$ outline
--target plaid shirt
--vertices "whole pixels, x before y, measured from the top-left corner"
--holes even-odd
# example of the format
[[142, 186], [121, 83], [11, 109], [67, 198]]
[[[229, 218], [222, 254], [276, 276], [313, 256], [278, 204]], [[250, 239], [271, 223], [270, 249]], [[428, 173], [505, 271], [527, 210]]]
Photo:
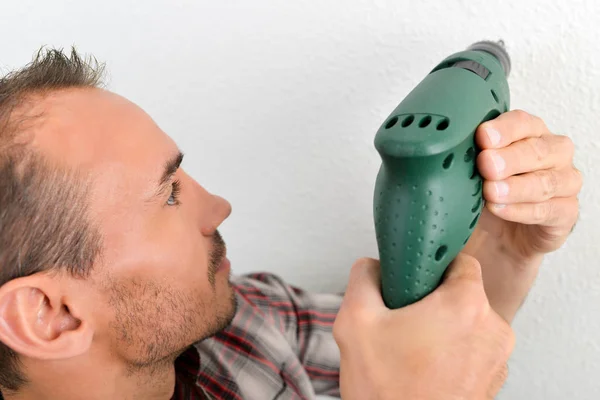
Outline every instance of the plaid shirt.
[[280, 277], [269, 273], [254, 273], [231, 278], [239, 303], [238, 311], [229, 327], [216, 335], [196, 344], [178, 358], [175, 365], [177, 378], [175, 392], [171, 400], [230, 399], [246, 400], [297, 399], [314, 399], [317, 394], [339, 397], [339, 371], [340, 359], [339, 350], [332, 334], [332, 327], [343, 295], [310, 293], [285, 283]]

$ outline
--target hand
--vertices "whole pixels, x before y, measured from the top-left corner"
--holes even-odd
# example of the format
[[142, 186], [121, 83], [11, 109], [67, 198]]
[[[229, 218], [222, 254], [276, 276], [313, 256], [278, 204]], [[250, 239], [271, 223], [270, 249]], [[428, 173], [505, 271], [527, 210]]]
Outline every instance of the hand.
[[573, 165], [574, 144], [568, 137], [552, 134], [542, 120], [521, 110], [506, 113], [493, 120], [481, 124], [476, 133], [476, 141], [482, 150], [477, 159], [478, 168], [484, 180], [483, 192], [486, 204], [480, 220], [481, 229], [492, 234], [502, 248], [519, 264], [525, 264], [530, 260], [559, 248], [566, 240], [578, 217], [578, 195], [582, 186], [582, 175]]
[[445, 399], [477, 400], [494, 398], [507, 377], [506, 363], [514, 346], [514, 335], [509, 325], [491, 309], [484, 292], [480, 266], [475, 258], [460, 253], [449, 267], [442, 284], [432, 293], [418, 302], [401, 309], [391, 310], [385, 307], [380, 291], [380, 266], [378, 261], [370, 259], [359, 260], [352, 269], [347, 290], [333, 327], [333, 334], [341, 353], [340, 380], [341, 397], [345, 400], [394, 399]]

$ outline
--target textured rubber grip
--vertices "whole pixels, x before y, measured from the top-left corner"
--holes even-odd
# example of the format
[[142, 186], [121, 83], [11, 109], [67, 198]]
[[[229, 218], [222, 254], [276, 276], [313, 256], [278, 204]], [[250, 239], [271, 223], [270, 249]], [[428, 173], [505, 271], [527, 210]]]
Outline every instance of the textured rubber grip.
[[[465, 51], [453, 55], [442, 62], [404, 99], [382, 125], [375, 138], [375, 145], [383, 160], [375, 183], [374, 202], [374, 219], [382, 271], [382, 295], [388, 308], [400, 308], [422, 299], [438, 286], [449, 264], [463, 248], [475, 228], [483, 208], [482, 180], [476, 168], [477, 149], [474, 137], [477, 127], [484, 121], [492, 119], [508, 110], [509, 102], [508, 86], [501, 64], [487, 52]], [[448, 68], [464, 60], [481, 64], [489, 73], [484, 77], [464, 68]]]

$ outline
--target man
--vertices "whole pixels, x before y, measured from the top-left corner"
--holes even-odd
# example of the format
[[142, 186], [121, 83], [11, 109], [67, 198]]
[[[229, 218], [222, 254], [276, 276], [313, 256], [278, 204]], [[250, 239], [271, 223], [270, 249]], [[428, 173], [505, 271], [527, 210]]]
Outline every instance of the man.
[[287, 284], [274, 274], [258, 273], [231, 277], [224, 242], [217, 229], [232, 211], [229, 202], [206, 191], [180, 168], [183, 156], [173, 141], [137, 105], [100, 87], [101, 67], [84, 61], [73, 51], [70, 56], [52, 49], [38, 54], [31, 64], [2, 78], [0, 89], [0, 387], [6, 399], [272, 399], [311, 398], [317, 393], [352, 398], [482, 398], [498, 392], [506, 375], [505, 363], [512, 349], [512, 334], [509, 325], [531, 286], [544, 255], [562, 246], [577, 219], [581, 175], [573, 166], [573, 145], [568, 138], [551, 134], [540, 119], [520, 111], [507, 113], [477, 129], [477, 141], [483, 150], [478, 158], [487, 204], [480, 223], [463, 253], [454, 261], [441, 287], [422, 301], [400, 310], [386, 310], [378, 293], [379, 266], [375, 260], [361, 259], [353, 267], [346, 295], [313, 294]]

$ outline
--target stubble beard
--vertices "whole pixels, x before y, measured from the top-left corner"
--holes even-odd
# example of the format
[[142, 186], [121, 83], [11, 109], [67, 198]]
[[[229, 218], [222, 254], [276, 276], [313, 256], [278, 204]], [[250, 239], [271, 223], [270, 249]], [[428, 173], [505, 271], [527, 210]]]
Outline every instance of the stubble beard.
[[[115, 320], [113, 326], [119, 345], [134, 348], [135, 357], [127, 360], [129, 374], [149, 373], [153, 374], [163, 370], [166, 365], [171, 369], [175, 360], [192, 345], [213, 336], [230, 325], [238, 310], [238, 300], [233, 285], [228, 277], [227, 281], [228, 297], [227, 301], [219, 301], [217, 290], [217, 270], [226, 253], [225, 243], [217, 230], [214, 236], [214, 245], [210, 253], [210, 261], [207, 275], [213, 294], [212, 301], [206, 302], [199, 292], [187, 293], [159, 286], [153, 282], [129, 283], [127, 288], [114, 282], [110, 285], [112, 293], [110, 303], [115, 310]], [[219, 310], [213, 318], [207, 318], [215, 307]], [[202, 327], [202, 333], [198, 334], [198, 327]], [[133, 291], [135, 295], [128, 294]]]

